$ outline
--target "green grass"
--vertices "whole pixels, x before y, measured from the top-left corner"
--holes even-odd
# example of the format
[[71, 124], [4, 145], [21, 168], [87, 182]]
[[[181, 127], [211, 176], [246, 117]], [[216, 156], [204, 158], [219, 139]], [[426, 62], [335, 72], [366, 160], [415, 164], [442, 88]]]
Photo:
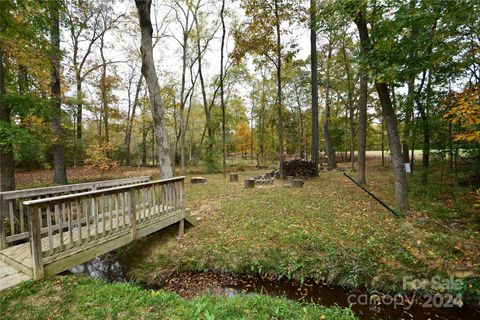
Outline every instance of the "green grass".
[[133, 285], [122, 283], [110, 284], [84, 277], [70, 276], [64, 277], [58, 276], [49, 280], [35, 283], [30, 281], [12, 289], [0, 293], [0, 314], [2, 319], [158, 319], [312, 319], [335, 319], [346, 320], [355, 319], [350, 309], [333, 308], [325, 308], [310, 304], [303, 305], [284, 299], [271, 297], [263, 295], [239, 295], [231, 298], [220, 296], [204, 295], [198, 298], [190, 299], [179, 298], [176, 294], [163, 291], [146, 290]]
[[[242, 183], [230, 183], [220, 175], [208, 175], [208, 184], [187, 186], [187, 205], [204, 219], [197, 227], [189, 229], [180, 242], [161, 233], [141, 240], [121, 251], [121, 257], [131, 277], [143, 282], [160, 282], [165, 270], [209, 270], [273, 275], [280, 278], [293, 278], [301, 280], [308, 277], [347, 287], [367, 286], [385, 291], [395, 291], [401, 288], [402, 276], [429, 277], [436, 275], [478, 278], [480, 259], [480, 247], [478, 225], [472, 225], [466, 218], [460, 226], [453, 223], [457, 218], [468, 216], [465, 210], [474, 206], [464, 199], [466, 190], [446, 184], [433, 184], [432, 191], [418, 184], [416, 176], [410, 178], [412, 211], [405, 218], [397, 219], [337, 171], [323, 173], [317, 178], [308, 180], [303, 189], [289, 189], [276, 182], [276, 185], [245, 190]], [[392, 179], [391, 170], [380, 169], [372, 166], [369, 170], [369, 188], [388, 203], [393, 204]], [[259, 173], [264, 171], [240, 173], [240, 180]]]
[[[186, 198], [188, 207], [203, 218], [196, 228], [189, 228], [182, 239], [176, 240], [176, 228], [172, 227], [136, 242], [118, 251], [118, 255], [131, 279], [146, 283], [161, 283], [172, 270], [215, 271], [258, 274], [302, 280], [308, 277], [347, 287], [365, 286], [383, 291], [399, 291], [403, 275], [423, 278], [439, 275], [465, 278], [463, 292], [476, 298], [480, 297], [480, 247], [479, 226], [473, 208], [472, 190], [457, 186], [447, 174], [441, 181], [439, 171], [434, 171], [427, 186], [421, 185], [419, 172], [409, 178], [410, 198], [412, 210], [404, 218], [396, 218], [349, 181], [338, 171], [322, 172], [318, 178], [308, 180], [303, 189], [292, 189], [285, 187], [283, 182], [276, 181], [275, 185], [248, 189], [243, 188], [243, 179], [266, 172], [262, 171], [240, 171], [240, 183], [231, 183], [220, 174], [207, 175], [208, 185], [187, 185]], [[319, 319], [323, 315], [328, 319], [352, 319], [350, 309], [324, 308], [261, 295], [236, 296], [232, 298], [207, 295], [192, 299], [183, 299], [171, 293], [145, 290], [128, 284], [108, 284], [83, 277], [70, 276], [53, 278], [37, 283], [28, 283], [0, 294], [0, 310], [3, 318], [23, 319], [30, 318], [93, 318], [240, 319]], [[369, 189], [389, 204], [393, 204], [393, 179], [391, 169], [384, 169], [370, 164], [367, 177]]]

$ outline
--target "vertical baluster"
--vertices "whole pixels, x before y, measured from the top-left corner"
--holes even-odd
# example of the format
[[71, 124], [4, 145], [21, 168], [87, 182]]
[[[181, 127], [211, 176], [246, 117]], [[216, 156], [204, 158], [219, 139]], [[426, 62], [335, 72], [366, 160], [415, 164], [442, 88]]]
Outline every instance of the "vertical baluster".
[[174, 209], [174, 195], [173, 184], [171, 183], [168, 184], [169, 189], [170, 203], [170, 210], [168, 211], [172, 212]]
[[14, 200], [9, 200], [8, 205], [9, 203], [9, 213], [10, 223], [11, 235], [15, 235], [15, 226], [14, 209]]
[[145, 189], [143, 188], [142, 187], [139, 191], [139, 195], [138, 193], [139, 199], [138, 197], [139, 206], [141, 206], [141, 208], [139, 211], [139, 218], [138, 220], [142, 223], [145, 215]]
[[62, 227], [62, 231], [64, 227], [63, 223], [64, 225], [67, 221], [66, 210], [66, 203], [62, 203], [61, 213], [62, 217], [62, 222], [63, 220]]
[[115, 193], [115, 209], [116, 227], [116, 231], [118, 232], [120, 227], [120, 223], [119, 208], [119, 197], [118, 193]]
[[[137, 228], [136, 206], [135, 197], [135, 189], [131, 189], [129, 195], [130, 193], [130, 207], [129, 205], [130, 211], [130, 215], [131, 235], [133, 240], [136, 240], [138, 235]], [[138, 194], [140, 193], [140, 190], [137, 190]]]
[[174, 210], [178, 210], [179, 206], [179, 202], [178, 189], [178, 184], [179, 183], [175, 182], [173, 184], [173, 189], [175, 201]]
[[153, 215], [156, 216], [157, 214], [157, 209], [156, 198], [156, 194], [157, 190], [156, 185], [152, 185], [152, 192], [153, 202], [152, 200], [153, 204]]
[[94, 222], [95, 226], [95, 239], [99, 238], [98, 237], [99, 232], [98, 228], [99, 224], [98, 214], [98, 210], [97, 206], [99, 205], [97, 200], [94, 194], [92, 201], [92, 204], [93, 202], [94, 206], [92, 206]]
[[24, 212], [23, 203], [21, 198], [19, 202], [20, 218], [20, 232], [23, 233], [25, 232]]
[[100, 204], [101, 202], [101, 210], [100, 208], [102, 219], [102, 225], [103, 229], [102, 236], [104, 236], [106, 232], [106, 228], [105, 211], [106, 208], [105, 203], [105, 198], [103, 193], [101, 196]]
[[73, 228], [72, 205], [70, 200], [66, 205], [68, 210], [67, 211], [68, 226], [68, 230], [70, 246], [71, 248], [74, 246], [73, 233]]
[[161, 194], [161, 186], [157, 184], [156, 187], [156, 192], [157, 210], [157, 214], [160, 215], [161, 215], [161, 207], [162, 203]]
[[151, 201], [150, 188], [148, 185], [145, 189], [145, 194], [146, 198], [145, 201], [146, 205], [145, 214], [147, 221], [150, 217], [151, 213]]
[[186, 209], [185, 208], [185, 201], [184, 197], [185, 193], [185, 187], [184, 180], [183, 178], [180, 184], [180, 205], [182, 210]]
[[64, 249], [63, 227], [63, 222], [62, 215], [60, 211], [60, 207], [59, 204], [55, 204], [54, 208], [55, 214], [55, 219], [58, 226], [59, 234], [59, 245], [60, 251], [63, 251]]
[[75, 203], [76, 205], [77, 221], [78, 232], [79, 240], [78, 244], [80, 245], [83, 243], [82, 228], [82, 218], [81, 220], [82, 215], [82, 211], [79, 203], [78, 198], [76, 198]]
[[52, 227], [51, 214], [50, 205], [47, 204], [46, 208], [47, 222], [48, 239], [49, 249], [50, 255], [52, 255], [54, 251], [53, 244], [53, 234]]
[[164, 187], [165, 193], [165, 213], [168, 213], [170, 210], [170, 196], [169, 185], [167, 184], [166, 183]]
[[82, 201], [84, 212], [86, 225], [87, 237], [87, 242], [90, 242], [91, 238], [90, 236], [91, 232], [90, 227], [90, 212], [89, 208], [91, 208], [88, 204], [88, 198]]
[[107, 194], [109, 213], [109, 224], [110, 228], [109, 229], [109, 233], [112, 233], [113, 231], [113, 220], [112, 203], [112, 196], [110, 193], [108, 196]]
[[123, 192], [122, 195], [122, 207], [123, 223], [123, 227], [126, 228], [127, 228], [126, 217], [127, 209], [126, 192]]

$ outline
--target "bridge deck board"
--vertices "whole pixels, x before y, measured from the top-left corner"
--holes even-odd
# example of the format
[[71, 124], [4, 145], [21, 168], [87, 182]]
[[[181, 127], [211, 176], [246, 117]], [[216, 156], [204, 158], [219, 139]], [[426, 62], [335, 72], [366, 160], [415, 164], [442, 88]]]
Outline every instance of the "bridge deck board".
[[12, 267], [8, 265], [1, 261], [0, 262], [0, 291], [14, 286], [24, 281], [31, 279], [32, 278], [23, 273], [19, 272]]

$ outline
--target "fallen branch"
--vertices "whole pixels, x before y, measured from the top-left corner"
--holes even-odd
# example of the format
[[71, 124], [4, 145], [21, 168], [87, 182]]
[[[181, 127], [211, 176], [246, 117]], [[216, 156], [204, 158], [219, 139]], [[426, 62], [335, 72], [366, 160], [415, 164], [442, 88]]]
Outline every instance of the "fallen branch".
[[343, 174], [349, 179], [353, 182], [364, 191], [378, 202], [389, 211], [396, 217], [400, 217], [401, 215], [397, 212], [391, 208], [380, 199], [357, 182], [357, 181], [344, 172]]

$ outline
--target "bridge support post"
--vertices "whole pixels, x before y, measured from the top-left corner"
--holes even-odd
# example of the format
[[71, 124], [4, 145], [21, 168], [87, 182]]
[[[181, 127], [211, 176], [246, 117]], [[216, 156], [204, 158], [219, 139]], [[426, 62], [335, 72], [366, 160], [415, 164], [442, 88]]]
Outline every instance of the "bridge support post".
[[184, 219], [180, 220], [179, 224], [179, 228], [178, 237], [182, 237], [184, 234]]
[[28, 207], [29, 234], [30, 236], [30, 247], [32, 259], [33, 277], [34, 280], [38, 280], [44, 278], [44, 270], [42, 254], [41, 235], [41, 218], [38, 213], [37, 215], [38, 207], [34, 206], [35, 207]]
[[0, 197], [0, 250], [2, 250], [6, 248], [6, 236], [5, 231], [4, 216], [4, 212], [6, 212], [6, 202], [3, 201], [3, 198], [1, 194]]
[[179, 225], [179, 229], [178, 236], [181, 237], [184, 235], [185, 214], [185, 210], [184, 197], [185, 187], [184, 180], [182, 180], [179, 187], [179, 197], [180, 209], [182, 213], [182, 220], [180, 220]]

